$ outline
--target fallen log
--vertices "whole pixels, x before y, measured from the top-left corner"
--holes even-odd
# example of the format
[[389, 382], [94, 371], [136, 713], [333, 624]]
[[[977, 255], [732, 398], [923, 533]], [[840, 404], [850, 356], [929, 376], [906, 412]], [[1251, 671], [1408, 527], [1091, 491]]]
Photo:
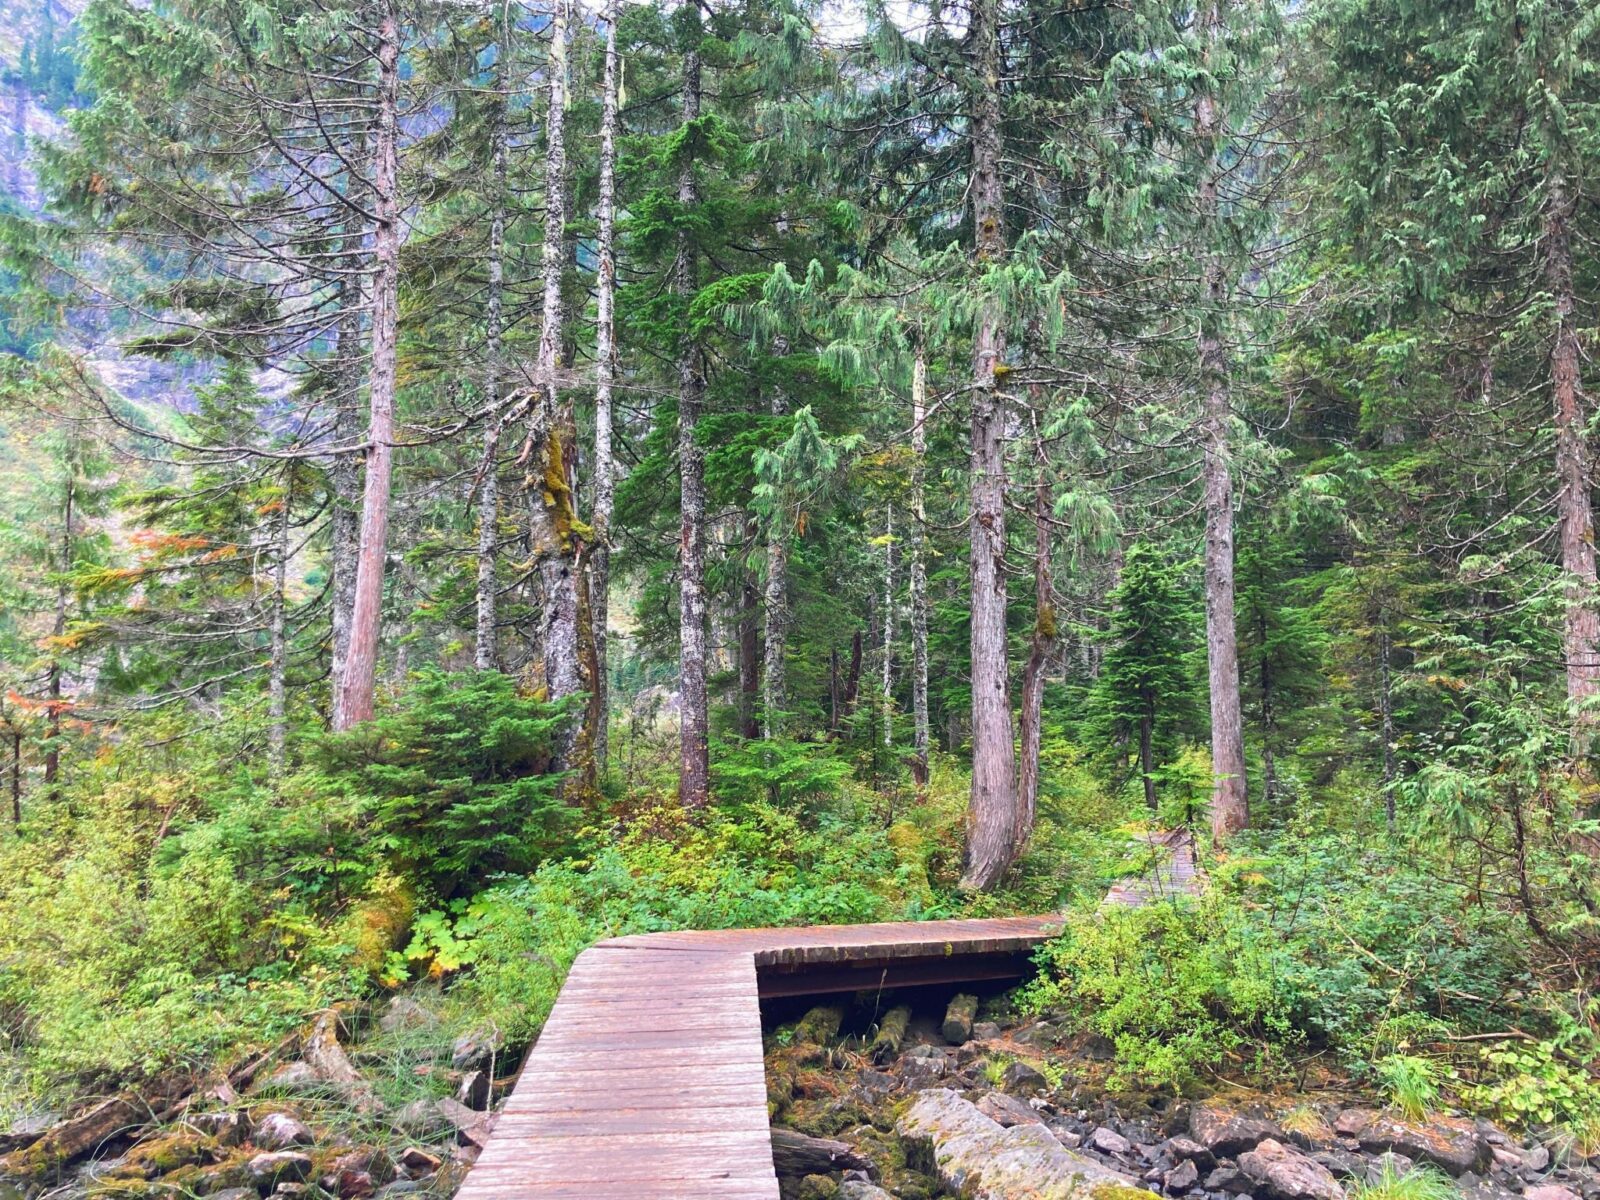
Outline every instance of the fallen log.
[[874, 1061], [881, 1065], [894, 1058], [899, 1052], [906, 1035], [911, 1009], [906, 1006], [897, 1006], [885, 1014], [869, 1047]]
[[851, 1169], [866, 1170], [870, 1164], [856, 1153], [851, 1146], [841, 1141], [811, 1137], [792, 1130], [775, 1128], [771, 1132], [774, 1168], [780, 1177], [800, 1178], [808, 1175], [825, 1174]]

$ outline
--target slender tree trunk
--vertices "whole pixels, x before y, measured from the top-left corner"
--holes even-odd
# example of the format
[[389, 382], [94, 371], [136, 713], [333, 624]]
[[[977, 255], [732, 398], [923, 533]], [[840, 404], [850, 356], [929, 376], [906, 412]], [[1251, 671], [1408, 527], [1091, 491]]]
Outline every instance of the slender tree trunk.
[[269, 774], [274, 781], [282, 778], [286, 764], [287, 724], [287, 639], [286, 635], [287, 589], [290, 548], [291, 515], [293, 500], [293, 467], [286, 470], [286, 481], [278, 512], [274, 540], [273, 587], [269, 625], [270, 651], [268, 701], [269, 718], [268, 749]]
[[1275, 756], [1276, 718], [1273, 689], [1274, 685], [1269, 656], [1266, 652], [1268, 633], [1264, 614], [1258, 624], [1258, 633], [1262, 650], [1260, 669], [1262, 726], [1262, 754], [1263, 766], [1262, 793], [1263, 803], [1270, 806], [1274, 800], [1276, 789]]
[[839, 653], [836, 647], [830, 650], [829, 698], [830, 702], [830, 714], [829, 727], [830, 733], [837, 733], [841, 723], [843, 704], [842, 706], [840, 671]]
[[345, 730], [372, 718], [381, 627], [388, 519], [393, 461], [394, 407], [396, 380], [400, 217], [398, 195], [398, 121], [399, 19], [393, 0], [385, 2], [378, 28], [378, 77], [372, 188], [375, 223], [373, 243], [372, 325], [368, 439], [358, 555], [348, 652], [343, 676], [335, 681], [334, 729]]
[[[495, 670], [498, 664], [497, 623], [499, 524], [499, 460], [501, 419], [498, 407], [501, 399], [502, 367], [504, 246], [507, 164], [505, 96], [495, 95], [491, 129], [494, 197], [490, 220], [484, 390], [486, 401], [484, 456], [477, 500], [478, 526], [474, 664], [479, 671]], [[496, 88], [504, 86], [497, 71]]]
[[1380, 734], [1383, 744], [1383, 775], [1386, 822], [1391, 831], [1395, 824], [1395, 803], [1394, 788], [1397, 777], [1394, 746], [1395, 734], [1393, 715], [1391, 667], [1392, 647], [1389, 633], [1387, 628], [1380, 630], [1379, 641], [1380, 691]]
[[[1212, 837], [1218, 847], [1249, 824], [1249, 814], [1244, 758], [1235, 608], [1233, 493], [1231, 474], [1229, 367], [1221, 329], [1230, 286], [1219, 243], [1218, 185], [1222, 174], [1220, 117], [1216, 97], [1203, 89], [1196, 102], [1196, 133], [1210, 154], [1207, 174], [1200, 187], [1199, 201], [1205, 247], [1198, 356], [1204, 403], [1202, 423], [1204, 508], [1206, 521], [1204, 573], [1214, 786], [1211, 809]], [[1212, 44], [1223, 36], [1222, 0], [1212, 0], [1204, 16], [1204, 58], [1210, 61]]]
[[594, 459], [594, 542], [589, 559], [591, 634], [595, 663], [592, 691], [593, 756], [599, 772], [605, 773], [608, 754], [609, 684], [608, 637], [610, 532], [614, 503], [613, 413], [612, 409], [616, 359], [614, 306], [615, 300], [615, 252], [614, 248], [616, 136], [619, 120], [620, 69], [616, 39], [621, 0], [607, 0], [603, 18], [607, 29], [602, 91], [597, 248], [596, 420]]
[[[976, 322], [971, 422], [971, 517], [970, 522], [972, 743], [973, 757], [966, 854], [961, 886], [984, 891], [995, 886], [1016, 857], [1017, 798], [1006, 636], [1007, 586], [1004, 572], [1006, 467], [1003, 447], [1004, 413], [995, 373], [1005, 348], [998, 300], [985, 297]], [[973, 0], [968, 35], [975, 50], [970, 117], [973, 165], [971, 189], [978, 269], [998, 266], [1006, 251], [1001, 153], [997, 0]]]
[[[765, 637], [763, 672], [763, 737], [770, 739], [782, 733], [787, 702], [786, 689], [786, 655], [790, 613], [788, 595], [789, 522], [784, 512], [768, 524], [766, 546], [767, 573], [764, 591]], [[782, 389], [774, 389], [770, 404], [773, 417], [782, 416], [786, 410], [786, 400]], [[789, 346], [787, 338], [780, 335], [773, 340], [773, 357], [781, 359], [787, 357]]]
[[60, 656], [60, 643], [66, 631], [71, 593], [69, 577], [74, 559], [76, 493], [74, 468], [69, 459], [64, 504], [64, 517], [60, 553], [60, 574], [57, 582], [52, 636], [55, 640], [47, 682], [48, 695], [47, 724], [48, 749], [44, 759], [44, 783], [51, 801], [58, 799], [64, 707], [63, 690], [64, 669]]
[[923, 348], [919, 343], [913, 366], [912, 393], [912, 523], [910, 543], [909, 588], [910, 618], [913, 642], [913, 754], [911, 765], [913, 779], [921, 790], [929, 781], [930, 730], [928, 706], [928, 613], [927, 609], [925, 477], [926, 467], [926, 362]]
[[863, 633], [858, 629], [852, 635], [850, 662], [844, 680], [843, 709], [846, 714], [854, 713], [860, 694], [860, 685], [863, 667], [864, 649]]
[[[681, 484], [680, 577], [680, 803], [687, 808], [700, 808], [709, 801], [709, 730], [707, 684], [707, 604], [705, 592], [705, 535], [706, 505], [704, 449], [697, 443], [696, 428], [703, 411], [705, 383], [701, 350], [685, 329], [679, 359], [678, 452]], [[701, 114], [700, 9], [697, 0], [690, 7], [694, 27], [683, 63], [682, 121], [685, 127], [699, 120]], [[680, 232], [674, 282], [681, 303], [687, 305], [697, 290], [697, 262], [692, 238], [687, 230]], [[685, 161], [680, 174], [677, 199], [685, 211], [692, 210], [700, 201], [692, 162]]]
[[1036, 620], [1022, 683], [1018, 801], [1014, 839], [1018, 854], [1026, 846], [1036, 819], [1042, 733], [1043, 695], [1046, 671], [1057, 637], [1051, 557], [1050, 491], [1047, 462], [1042, 442], [1035, 439], [1036, 473], [1034, 492], [1034, 568]]
[[759, 525], [754, 515], [747, 515], [744, 528], [744, 545], [741, 557], [746, 560], [741, 583], [740, 615], [738, 628], [739, 646], [739, 712], [740, 736], [748, 740], [756, 740], [761, 734], [758, 707], [761, 696], [760, 676], [761, 660], [760, 633], [760, 581], [755, 570], [747, 564], [759, 537]]
[[[527, 484], [533, 493], [534, 556], [542, 586], [541, 619], [545, 681], [549, 698], [556, 701], [584, 690], [580, 641], [580, 607], [576, 581], [578, 537], [569, 462], [573, 443], [571, 415], [562, 408], [558, 387], [563, 335], [562, 275], [566, 201], [565, 110], [565, 78], [568, 35], [566, 0], [557, 0], [552, 22], [546, 123], [545, 212], [542, 251], [542, 320], [536, 367], [537, 398], [524, 463], [532, 462]], [[570, 733], [557, 755], [558, 765], [565, 765], [573, 743]]]
[[[1558, 325], [1549, 364], [1556, 436], [1557, 507], [1563, 570], [1567, 577], [1564, 647], [1568, 700], [1579, 705], [1600, 692], [1600, 614], [1596, 608], [1597, 569], [1592, 512], [1592, 492], [1586, 428], [1587, 414], [1580, 373], [1582, 352], [1575, 310], [1574, 268], [1570, 225], [1577, 203], [1559, 166], [1549, 172], [1544, 238], [1546, 285], [1553, 299]], [[1578, 717], [1577, 751], [1587, 753], [1599, 714], [1587, 713]]]
[[[354, 605], [360, 537], [362, 478], [359, 456], [353, 451], [335, 455], [331, 465], [332, 508], [330, 517], [332, 593], [331, 618], [331, 677], [335, 690], [346, 673]], [[334, 434], [336, 445], [349, 446], [356, 444], [360, 435], [364, 350], [362, 342], [362, 315], [364, 304], [362, 281], [361, 240], [359, 233], [347, 233], [344, 239], [339, 290], [341, 309], [336, 333]]]
[[1148, 811], [1153, 815], [1157, 812], [1159, 808], [1153, 773], [1153, 733], [1155, 717], [1155, 703], [1153, 697], [1147, 696], [1145, 700], [1145, 709], [1141, 716], [1139, 731], [1139, 761], [1144, 797]]
[[881, 665], [881, 703], [883, 747], [886, 753], [892, 751], [894, 707], [893, 690], [894, 586], [894, 548], [893, 515], [892, 508], [886, 516], [886, 530], [884, 560], [884, 593], [881, 635], [882, 660]]

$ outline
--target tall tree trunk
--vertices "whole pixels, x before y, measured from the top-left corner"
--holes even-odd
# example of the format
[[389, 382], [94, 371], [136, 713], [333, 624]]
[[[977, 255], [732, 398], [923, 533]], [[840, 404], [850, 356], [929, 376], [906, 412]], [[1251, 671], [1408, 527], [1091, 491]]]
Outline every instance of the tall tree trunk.
[[913, 753], [911, 768], [914, 780], [919, 788], [925, 788], [929, 780], [930, 731], [928, 705], [928, 613], [927, 609], [925, 476], [926, 468], [926, 361], [923, 346], [918, 343], [913, 368], [912, 391], [912, 520], [909, 575], [909, 598], [913, 645]]
[[614, 248], [616, 137], [619, 120], [620, 69], [616, 39], [621, 0], [607, 0], [603, 18], [607, 29], [604, 66], [600, 147], [597, 249], [596, 417], [594, 459], [594, 541], [589, 560], [591, 633], [595, 665], [592, 692], [593, 758], [601, 774], [605, 774], [608, 752], [609, 681], [608, 636], [610, 531], [614, 504], [615, 478], [612, 397], [616, 362], [614, 309], [615, 297], [615, 252]]
[[269, 625], [270, 650], [268, 700], [269, 729], [268, 734], [268, 761], [270, 777], [275, 781], [282, 778], [286, 764], [287, 722], [287, 638], [286, 634], [287, 590], [294, 474], [292, 466], [287, 469], [284, 490], [279, 502], [274, 540], [273, 587]]
[[1276, 730], [1276, 719], [1274, 687], [1270, 658], [1267, 652], [1268, 632], [1264, 612], [1259, 621], [1257, 631], [1262, 652], [1260, 672], [1262, 728], [1262, 758], [1263, 762], [1262, 791], [1263, 803], [1270, 806], [1274, 799], [1276, 790], [1275, 752]]
[[[679, 350], [678, 454], [681, 484], [681, 522], [679, 556], [680, 610], [680, 763], [679, 798], [685, 808], [700, 808], [709, 801], [709, 729], [707, 683], [707, 604], [705, 592], [705, 523], [706, 519], [705, 458], [695, 432], [703, 411], [705, 383], [701, 350], [685, 328]], [[682, 123], [686, 128], [701, 116], [700, 0], [692, 0], [690, 7], [693, 25], [683, 63]], [[681, 304], [687, 307], [697, 290], [697, 258], [689, 231], [681, 230], [673, 280]], [[684, 162], [679, 178], [678, 202], [685, 211], [692, 210], [700, 200], [692, 161]]]
[[506, 103], [501, 76], [497, 70], [491, 130], [494, 197], [490, 220], [485, 362], [485, 443], [477, 503], [478, 523], [474, 664], [482, 672], [497, 668], [497, 621], [499, 526], [499, 460], [502, 415], [497, 410], [501, 399], [505, 206], [507, 191]]
[[65, 635], [71, 594], [70, 575], [74, 559], [76, 492], [75, 467], [69, 458], [63, 512], [63, 530], [60, 549], [60, 573], [57, 581], [54, 620], [52, 628], [53, 650], [47, 681], [48, 698], [47, 727], [48, 748], [44, 760], [44, 783], [51, 801], [59, 799], [59, 786], [64, 703], [63, 694], [64, 671], [61, 657], [61, 640]]
[[[542, 251], [542, 324], [536, 364], [537, 398], [524, 462], [532, 462], [527, 484], [533, 493], [534, 556], [542, 586], [541, 617], [545, 682], [549, 699], [558, 700], [583, 691], [583, 664], [580, 649], [580, 607], [576, 581], [578, 537], [569, 463], [573, 446], [571, 414], [561, 405], [558, 385], [563, 333], [562, 275], [566, 201], [565, 112], [565, 80], [568, 31], [566, 0], [556, 0], [552, 23], [546, 122], [545, 211]], [[564, 766], [574, 741], [569, 733], [557, 755], [558, 764]]]
[[[355, 451], [336, 454], [329, 469], [333, 496], [330, 521], [332, 592], [331, 615], [331, 679], [335, 690], [346, 673], [359, 556], [362, 480], [360, 459]], [[339, 289], [341, 310], [336, 328], [334, 438], [338, 446], [356, 445], [361, 431], [361, 392], [365, 374], [362, 335], [363, 294], [360, 232], [347, 232], [344, 238]]]
[[348, 649], [343, 676], [335, 681], [334, 729], [345, 730], [372, 718], [380, 634], [393, 454], [396, 375], [400, 220], [398, 193], [398, 115], [399, 21], [394, 0], [386, 0], [379, 20], [377, 53], [378, 73], [372, 188], [374, 217], [369, 421], [359, 546]]
[[[986, 296], [977, 317], [971, 421], [971, 498], [970, 539], [972, 739], [973, 757], [966, 854], [961, 884], [964, 888], [986, 890], [994, 886], [1014, 860], [1017, 798], [1006, 636], [1007, 586], [1004, 572], [1005, 508], [1004, 407], [997, 388], [996, 370], [1005, 348], [998, 300]], [[971, 191], [978, 270], [999, 266], [1006, 249], [1001, 153], [997, 0], [973, 0], [968, 36], [974, 49], [969, 113], [973, 162]]]
[[1052, 550], [1051, 508], [1048, 463], [1036, 426], [1034, 506], [1034, 569], [1036, 620], [1022, 682], [1018, 800], [1014, 841], [1019, 854], [1031, 836], [1036, 818], [1042, 734], [1042, 704], [1046, 670], [1057, 639], [1051, 558]]
[[[786, 687], [786, 658], [790, 613], [788, 595], [788, 564], [790, 531], [786, 513], [781, 513], [769, 523], [766, 538], [766, 577], [764, 591], [765, 640], [763, 670], [763, 737], [770, 739], [782, 733], [787, 702]], [[781, 417], [786, 410], [786, 399], [782, 388], [773, 391], [770, 403], [771, 415]], [[787, 338], [780, 335], [773, 340], [772, 356], [779, 359], [787, 357], [789, 346]]]
[[[1207, 173], [1200, 186], [1199, 202], [1204, 252], [1198, 361], [1204, 404], [1202, 423], [1205, 532], [1204, 574], [1214, 785], [1211, 810], [1212, 839], [1218, 847], [1249, 824], [1249, 814], [1243, 750], [1242, 715], [1235, 610], [1233, 489], [1231, 476], [1229, 367], [1222, 332], [1229, 289], [1226, 267], [1220, 250], [1218, 188], [1222, 173], [1220, 116], [1216, 96], [1203, 89], [1196, 102], [1196, 133], [1208, 152]], [[1221, 0], [1212, 0], [1203, 17], [1203, 60], [1210, 62], [1213, 44], [1224, 35]]]
[[884, 554], [884, 595], [881, 625], [881, 706], [883, 747], [886, 753], [892, 751], [894, 707], [893, 693], [894, 581], [894, 550], [893, 515], [891, 509], [886, 516], [886, 530]]
[[749, 563], [759, 536], [759, 525], [755, 515], [747, 515], [744, 528], [744, 543], [741, 557], [744, 561], [738, 630], [739, 646], [739, 714], [740, 736], [748, 740], [756, 740], [761, 734], [758, 707], [761, 695], [760, 680], [761, 657], [760, 638], [760, 581], [754, 569]]
[[[1557, 508], [1563, 569], [1568, 577], [1563, 645], [1568, 697], [1575, 704], [1582, 704], [1600, 691], [1600, 613], [1596, 609], [1597, 575], [1586, 424], [1587, 416], [1580, 375], [1582, 353], [1575, 313], [1575, 286], [1570, 224], [1577, 204], [1559, 164], [1549, 171], [1544, 234], [1546, 285], [1554, 302], [1558, 325], [1550, 359], [1550, 376], [1556, 435]], [[1600, 716], [1590, 712], [1579, 717], [1576, 750], [1586, 754], [1593, 739], [1593, 728]]]
[[23, 736], [20, 728], [13, 727], [10, 734], [11, 746], [11, 757], [9, 775], [9, 790], [14, 827], [20, 827], [22, 820], [22, 752]]
[[1139, 763], [1144, 796], [1148, 811], [1153, 815], [1157, 813], [1159, 806], [1155, 788], [1153, 758], [1153, 735], [1155, 719], [1155, 697], [1147, 695], [1145, 699], [1145, 708], [1141, 715], [1139, 731]]
[[1379, 634], [1380, 698], [1380, 734], [1383, 744], [1383, 775], [1386, 822], [1391, 832], [1395, 824], [1395, 799], [1394, 790], [1397, 778], [1395, 755], [1395, 732], [1393, 714], [1391, 666], [1392, 649], [1389, 631], [1385, 627]]

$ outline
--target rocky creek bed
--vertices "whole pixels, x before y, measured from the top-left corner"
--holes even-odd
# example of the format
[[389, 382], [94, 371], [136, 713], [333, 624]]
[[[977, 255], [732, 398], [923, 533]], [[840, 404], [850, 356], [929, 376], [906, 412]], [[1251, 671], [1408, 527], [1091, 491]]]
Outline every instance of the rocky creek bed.
[[1347, 1200], [1374, 1186], [1421, 1169], [1440, 1173], [1464, 1200], [1600, 1200], [1600, 1171], [1569, 1146], [1516, 1136], [1481, 1118], [1439, 1113], [1415, 1121], [1383, 1108], [1372, 1098], [1333, 1086], [1296, 1093], [1264, 1093], [1227, 1085], [1195, 1098], [1111, 1095], [1102, 1084], [1114, 1048], [1094, 1038], [1068, 1036], [1047, 1021], [1024, 1021], [1008, 1014], [1006, 999], [917, 995], [825, 1003], [800, 1014], [774, 1014], [766, 1046], [776, 1163], [785, 1200], [1135, 1200], [1152, 1194], [1194, 1200]]

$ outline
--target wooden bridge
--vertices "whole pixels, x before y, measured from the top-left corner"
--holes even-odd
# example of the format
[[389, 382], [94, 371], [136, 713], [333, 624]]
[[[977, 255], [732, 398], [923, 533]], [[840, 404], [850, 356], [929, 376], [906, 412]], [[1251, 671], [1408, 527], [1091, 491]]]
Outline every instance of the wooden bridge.
[[[927, 984], [1013, 979], [1027, 972], [1030, 951], [1060, 930], [1057, 917], [1015, 918], [652, 934], [610, 939], [579, 955], [487, 1145], [457, 1196], [462, 1200], [778, 1200], [766, 1103], [760, 999]], [[1200, 890], [1192, 837], [1185, 832], [1154, 832], [1135, 839], [1144, 858], [1140, 874], [1112, 888], [1107, 905], [1138, 906]]]
[[865, 990], [914, 984], [1013, 978], [1025, 972], [1028, 953], [1060, 928], [1058, 919], [1031, 917], [782, 929], [666, 933], [616, 938], [591, 947], [578, 957], [487, 1146], [457, 1195], [460, 1200], [777, 1200], [779, 1194], [770, 1145], [759, 1001], [762, 997]]

